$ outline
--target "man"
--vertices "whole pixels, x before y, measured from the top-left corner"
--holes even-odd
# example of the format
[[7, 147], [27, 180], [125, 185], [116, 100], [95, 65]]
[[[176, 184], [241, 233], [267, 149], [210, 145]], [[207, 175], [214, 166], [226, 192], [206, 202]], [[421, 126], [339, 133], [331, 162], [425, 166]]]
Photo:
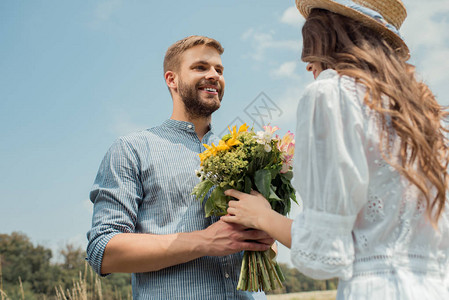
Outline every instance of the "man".
[[164, 76], [173, 100], [173, 112], [170, 118], [160, 126], [120, 138], [112, 145], [101, 164], [90, 197], [94, 205], [92, 228], [88, 233], [87, 257], [96, 272], [103, 275], [116, 272], [133, 273], [133, 299], [253, 299], [253, 294], [236, 290], [240, 267], [242, 250], [263, 251], [269, 249], [273, 241], [266, 233], [228, 224], [218, 219], [205, 218], [202, 206], [190, 193], [198, 181], [194, 171], [201, 165], [198, 154], [205, 150], [203, 145], [218, 141], [211, 131], [211, 114], [220, 107], [225, 85], [221, 56], [223, 49], [218, 41], [206, 37], [191, 36], [177, 42], [168, 48], [164, 62]]

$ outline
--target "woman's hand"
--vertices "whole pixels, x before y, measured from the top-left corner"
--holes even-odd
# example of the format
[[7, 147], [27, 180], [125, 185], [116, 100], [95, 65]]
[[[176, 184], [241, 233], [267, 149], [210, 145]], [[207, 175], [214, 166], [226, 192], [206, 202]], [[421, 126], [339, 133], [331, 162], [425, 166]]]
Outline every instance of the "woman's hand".
[[243, 193], [233, 189], [225, 191], [225, 194], [240, 200], [238, 201], [229, 201], [228, 215], [221, 217], [221, 220], [226, 222], [240, 224], [246, 227], [261, 230], [268, 234], [271, 237], [277, 240], [287, 247], [291, 248], [291, 232], [292, 220], [272, 210], [269, 203], [260, 193], [253, 191], [249, 194]]
[[264, 223], [264, 218], [267, 217], [272, 210], [271, 206], [265, 198], [259, 193], [255, 191], [251, 191], [251, 194], [244, 193], [231, 189], [224, 192], [227, 195], [233, 197], [240, 201], [230, 201], [229, 206], [227, 211], [229, 215], [221, 217], [221, 219], [226, 222], [240, 224], [249, 228], [260, 229]]

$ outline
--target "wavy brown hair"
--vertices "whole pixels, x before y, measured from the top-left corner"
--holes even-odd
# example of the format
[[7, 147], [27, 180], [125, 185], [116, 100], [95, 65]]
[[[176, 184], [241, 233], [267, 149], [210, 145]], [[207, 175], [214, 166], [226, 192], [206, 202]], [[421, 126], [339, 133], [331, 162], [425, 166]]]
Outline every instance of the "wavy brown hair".
[[[411, 182], [417, 186], [424, 196], [419, 199], [425, 202], [427, 215], [435, 227], [445, 206], [449, 178], [447, 170], [449, 159], [448, 141], [444, 134], [448, 132], [442, 125], [449, 113], [438, 103], [427, 85], [416, 79], [414, 66], [405, 62], [407, 58], [399, 56], [393, 47], [377, 32], [350, 18], [321, 9], [313, 9], [302, 28], [303, 40], [302, 60], [306, 62], [321, 62], [323, 69], [332, 68], [340, 74], [349, 76], [364, 84], [367, 89], [364, 99], [365, 104], [379, 114], [381, 122], [381, 149], [387, 149], [386, 153], [381, 151], [384, 158]], [[391, 150], [388, 141], [392, 133], [388, 124], [389, 122], [400, 139], [400, 164], [393, 163]]]

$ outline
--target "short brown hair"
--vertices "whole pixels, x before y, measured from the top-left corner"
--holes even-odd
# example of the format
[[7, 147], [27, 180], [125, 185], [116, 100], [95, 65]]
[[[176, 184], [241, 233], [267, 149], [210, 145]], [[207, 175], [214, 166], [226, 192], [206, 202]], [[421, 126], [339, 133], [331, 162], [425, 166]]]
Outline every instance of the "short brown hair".
[[179, 67], [180, 61], [180, 57], [182, 53], [191, 48], [198, 45], [205, 45], [213, 48], [217, 50], [220, 55], [224, 52], [224, 49], [220, 43], [216, 40], [208, 37], [192, 35], [176, 42], [168, 48], [167, 52], [166, 52], [163, 65], [164, 69], [164, 74], [168, 71], [177, 71]]

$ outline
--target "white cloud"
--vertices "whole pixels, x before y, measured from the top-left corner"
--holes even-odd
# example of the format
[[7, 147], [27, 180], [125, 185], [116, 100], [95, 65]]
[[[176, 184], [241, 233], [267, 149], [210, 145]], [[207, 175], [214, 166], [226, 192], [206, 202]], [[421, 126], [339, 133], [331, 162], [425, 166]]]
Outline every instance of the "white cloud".
[[281, 17], [280, 22], [286, 24], [293, 26], [298, 27], [302, 26], [304, 22], [304, 19], [301, 15], [295, 5], [285, 10], [282, 16]]
[[410, 49], [412, 55], [411, 60], [417, 67], [417, 71], [434, 92], [441, 104], [448, 105], [449, 101], [447, 96], [449, 93], [449, 87], [447, 84], [449, 81], [449, 29], [449, 1], [445, 0], [429, 0], [427, 1], [409, 1], [406, 4], [408, 15], [401, 30], [405, 40]]
[[298, 79], [300, 77], [295, 73], [297, 65], [297, 61], [289, 61], [282, 64], [276, 69], [272, 71], [272, 75], [275, 77], [282, 78]]
[[96, 5], [92, 13], [93, 17], [88, 23], [89, 27], [95, 30], [107, 30], [113, 32], [122, 32], [123, 28], [116, 18], [115, 18], [119, 12], [119, 11], [122, 6], [122, 0], [103, 0]]
[[126, 135], [130, 133], [143, 130], [147, 128], [147, 124], [140, 124], [132, 120], [134, 119], [125, 111], [116, 110], [112, 108], [111, 117], [112, 122], [111, 127], [112, 134], [115, 136], [121, 136]]
[[282, 94], [275, 98], [273, 96], [273, 100], [278, 105], [282, 112], [278, 117], [274, 117], [271, 121], [272, 124], [275, 124], [281, 128], [283, 132], [287, 132], [289, 130], [294, 133], [296, 126], [296, 115], [298, 102], [300, 98], [303, 94], [305, 87], [312, 79], [310, 79], [299, 76], [293, 81], [289, 81], [284, 83], [285, 87]]
[[447, 44], [449, 37], [449, 31], [447, 30], [449, 23], [449, 1], [445, 0], [430, 0], [426, 1], [409, 1], [406, 6], [408, 14], [403, 26], [402, 31], [406, 41], [410, 47], [416, 48], [419, 47], [427, 47], [435, 45], [440, 45]]
[[300, 48], [300, 44], [299, 40], [276, 40], [274, 37], [275, 33], [274, 31], [266, 32], [259, 32], [251, 28], [242, 34], [241, 38], [245, 41], [249, 41], [252, 45], [253, 52], [248, 56], [255, 60], [260, 61], [266, 59], [266, 54], [268, 50], [287, 50], [294, 51], [298, 52]]
[[98, 22], [99, 21], [108, 21], [115, 12], [120, 8], [122, 4], [122, 0], [107, 0], [99, 3], [96, 8], [95, 12], [95, 16]]

